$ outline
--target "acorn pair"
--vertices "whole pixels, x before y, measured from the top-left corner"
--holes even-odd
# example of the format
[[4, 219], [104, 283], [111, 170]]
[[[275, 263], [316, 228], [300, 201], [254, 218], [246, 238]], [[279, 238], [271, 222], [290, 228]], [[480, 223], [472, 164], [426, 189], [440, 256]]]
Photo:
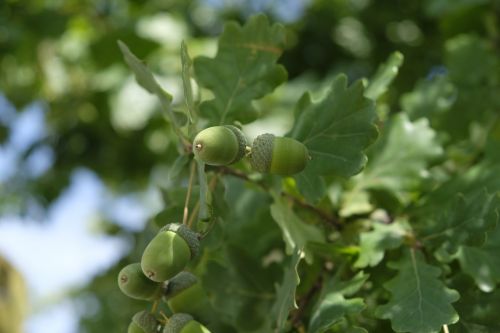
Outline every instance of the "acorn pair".
[[[130, 264], [121, 271], [133, 272], [133, 275], [128, 274], [130, 281], [137, 277], [140, 279], [135, 280], [134, 286], [143, 292], [142, 296], [155, 298], [156, 299], [162, 297], [174, 314], [168, 321], [163, 328], [162, 333], [209, 333], [209, 330], [194, 318], [206, 323], [210, 321], [214, 314], [210, 305], [208, 298], [195, 275], [185, 271], [181, 272], [171, 279], [163, 283], [154, 282], [146, 278], [142, 273], [137, 271], [137, 264]], [[128, 329], [128, 333], [156, 333], [160, 324], [152, 314], [146, 311], [142, 311], [134, 315]], [[152, 291], [154, 283], [160, 286], [161, 294], [157, 290]], [[124, 290], [130, 292], [129, 288]]]
[[237, 127], [230, 125], [223, 125], [206, 128], [197, 134], [193, 142], [193, 151], [196, 157], [207, 164], [212, 165], [228, 165], [237, 162], [246, 155], [249, 159], [251, 165], [254, 170], [263, 173], [268, 173], [286, 176], [292, 175], [302, 171], [306, 166], [309, 156], [307, 148], [304, 144], [294, 139], [286, 137], [278, 137], [268, 133], [260, 135], [254, 140], [252, 146], [248, 148], [246, 139], [243, 133]]
[[[165, 325], [162, 330], [162, 333], [211, 333], [206, 327], [194, 319], [191, 315], [183, 313], [177, 313], [172, 316]], [[157, 333], [160, 324], [152, 314], [146, 311], [141, 311], [134, 315], [128, 329], [128, 333]]]
[[162, 282], [169, 280], [184, 270], [190, 260], [198, 254], [199, 250], [199, 244], [198, 235], [183, 224], [171, 223], [162, 228], [159, 232], [150, 242], [145, 249], [142, 256], [141, 263], [136, 263], [128, 265], [121, 270], [118, 277], [118, 283], [121, 290], [130, 297], [145, 300], [154, 300], [159, 298], [162, 294]]

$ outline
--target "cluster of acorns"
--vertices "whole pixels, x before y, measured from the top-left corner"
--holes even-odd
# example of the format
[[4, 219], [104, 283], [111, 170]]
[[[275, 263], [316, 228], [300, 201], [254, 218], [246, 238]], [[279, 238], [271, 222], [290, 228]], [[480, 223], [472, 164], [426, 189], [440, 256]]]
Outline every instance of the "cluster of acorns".
[[[123, 293], [132, 298], [157, 302], [161, 299], [166, 302], [173, 314], [170, 318], [156, 318], [152, 312], [143, 311], [134, 315], [128, 329], [128, 333], [158, 333], [161, 329], [163, 333], [211, 333], [203, 324], [209, 323], [214, 314], [207, 297], [196, 276], [184, 270], [191, 259], [199, 253], [199, 235], [183, 224], [172, 223], [164, 226], [143, 251], [141, 262], [128, 265], [121, 270], [118, 277], [118, 284]], [[257, 136], [251, 147], [247, 146], [247, 141], [240, 129], [231, 125], [225, 125], [206, 128], [197, 134], [193, 142], [193, 150], [195, 157], [207, 164], [217, 166], [233, 164], [245, 157], [249, 158], [250, 164], [255, 171], [288, 176], [302, 171], [310, 158], [305, 144], [291, 138], [275, 136], [267, 133]]]
[[212, 165], [227, 165], [232, 164], [247, 156], [253, 169], [261, 173], [268, 173], [286, 176], [295, 174], [303, 170], [306, 166], [307, 162], [310, 158], [306, 146], [302, 143], [294, 139], [286, 137], [278, 137], [268, 133], [260, 135], [254, 140], [251, 147], [247, 146], [247, 140], [241, 130], [234, 126], [230, 125], [221, 125], [207, 128], [198, 133], [193, 142], [193, 151], [196, 157], [207, 164]]
[[154, 314], [144, 310], [134, 315], [128, 329], [128, 333], [157, 333], [160, 329], [164, 333], [211, 333], [201, 322], [208, 323], [213, 314], [208, 298], [196, 276], [184, 270], [190, 260], [199, 253], [199, 244], [198, 235], [183, 224], [172, 223], [163, 227], [147, 246], [144, 251], [140, 263], [129, 264], [120, 271], [118, 277], [118, 284], [123, 293], [132, 298], [141, 300], [156, 301], [161, 299], [166, 302], [173, 314], [170, 318], [163, 318], [157, 319]]

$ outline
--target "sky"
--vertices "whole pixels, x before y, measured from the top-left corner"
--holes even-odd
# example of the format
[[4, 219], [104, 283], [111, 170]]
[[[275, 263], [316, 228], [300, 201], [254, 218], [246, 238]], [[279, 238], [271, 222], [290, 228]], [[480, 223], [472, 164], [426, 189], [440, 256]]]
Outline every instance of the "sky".
[[[154, 202], [159, 206], [160, 199], [155, 197], [155, 191], [150, 189], [145, 192], [116, 197], [109, 192], [97, 175], [88, 169], [80, 168], [72, 173], [70, 184], [50, 206], [44, 214], [33, 214], [22, 217], [18, 214], [0, 214], [0, 254], [22, 273], [27, 283], [30, 306], [30, 313], [25, 325], [25, 333], [69, 333], [78, 332], [78, 319], [82, 311], [82, 306], [66, 297], [66, 293], [72, 289], [84, 286], [96, 275], [106, 270], [128, 253], [133, 246], [133, 241], [122, 236], [107, 236], [98, 232], [98, 226], [103, 217], [132, 231], [142, 230], [147, 220], [155, 211]], [[43, 146], [32, 151], [23, 163], [20, 156], [46, 135], [44, 103], [34, 103], [17, 113], [4, 97], [0, 96], [0, 122], [10, 128], [9, 138], [0, 145], [0, 187], [7, 185], [8, 180], [22, 170], [24, 177], [38, 177], [52, 166], [54, 156], [51, 147]]]

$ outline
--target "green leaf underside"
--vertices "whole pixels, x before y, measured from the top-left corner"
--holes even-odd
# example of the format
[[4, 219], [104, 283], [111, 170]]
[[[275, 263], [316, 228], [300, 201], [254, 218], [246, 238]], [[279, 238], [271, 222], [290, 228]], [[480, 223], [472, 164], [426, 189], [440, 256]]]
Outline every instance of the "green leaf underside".
[[374, 100], [376, 100], [387, 91], [388, 87], [397, 75], [399, 71], [399, 69], [403, 63], [404, 57], [401, 53], [396, 51], [397, 52], [392, 53], [388, 60], [378, 68], [378, 70], [370, 81], [369, 84], [365, 90], [365, 96]]
[[153, 94], [160, 95], [164, 95], [170, 101], [172, 100], [172, 96], [165, 92], [158, 83], [151, 72], [143, 62], [138, 59], [122, 41], [118, 41], [118, 44], [121, 51], [127, 64], [131, 68], [135, 75], [137, 83], [149, 92]]
[[193, 114], [195, 106], [194, 107], [193, 91], [191, 83], [191, 77], [192, 61], [189, 55], [185, 42], [183, 41], [181, 44], [181, 52], [182, 74], [183, 87], [185, 102], [187, 107], [186, 111], [186, 115], [187, 115], [190, 122], [193, 123]]
[[162, 88], [158, 83], [151, 72], [143, 62], [138, 59], [122, 41], [118, 41], [119, 47], [124, 57], [125, 61], [134, 73], [137, 83], [150, 93], [156, 95], [160, 102], [162, 109], [172, 124], [177, 135], [182, 139], [183, 137], [179, 129], [179, 122], [177, 119], [171, 106], [173, 97]]
[[401, 203], [408, 203], [412, 191], [416, 190], [419, 186], [426, 173], [428, 162], [442, 155], [442, 149], [436, 141], [436, 133], [430, 128], [427, 119], [422, 119], [411, 123], [406, 114], [402, 113], [394, 117], [387, 132], [383, 134], [382, 140], [376, 150], [374, 155], [365, 171], [358, 180], [363, 188], [383, 190], [387, 191], [395, 196]]
[[205, 171], [205, 163], [195, 158], [197, 165], [197, 170], [199, 186], [199, 200], [200, 204], [199, 215], [199, 219], [204, 220], [208, 219], [210, 216], [210, 212], [208, 206], [207, 198], [208, 194], [208, 188], [207, 179]]
[[354, 265], [355, 267], [362, 268], [369, 266], [374, 267], [383, 259], [385, 250], [397, 248], [402, 244], [405, 233], [404, 229], [396, 222], [391, 224], [374, 223], [371, 231], [362, 233], [360, 236], [360, 253], [358, 258]]
[[377, 307], [376, 312], [377, 317], [391, 320], [392, 328], [397, 332], [428, 333], [439, 332], [443, 325], [455, 323], [459, 320], [458, 315], [451, 304], [459, 299], [459, 294], [455, 290], [449, 289], [438, 279], [440, 269], [426, 263], [422, 254], [412, 249], [407, 251], [398, 263], [390, 263], [390, 267], [398, 270], [398, 274], [384, 286], [392, 293], [388, 304]]
[[366, 163], [367, 158], [363, 151], [377, 138], [378, 132], [374, 123], [376, 118], [374, 104], [371, 100], [363, 96], [364, 90], [362, 82], [358, 81], [347, 88], [347, 79], [345, 75], [338, 75], [332, 82], [331, 89], [327, 96], [318, 103], [313, 103], [309, 94], [305, 94], [298, 102], [295, 114], [296, 118], [293, 128], [288, 135], [304, 143], [307, 147], [312, 158], [305, 170], [306, 173], [323, 175], [334, 174], [344, 177], [348, 177], [360, 172]]
[[219, 39], [218, 50], [215, 58], [201, 57], [194, 58], [194, 67], [197, 79], [200, 85], [212, 90], [214, 99], [201, 103], [200, 112], [214, 123], [222, 124], [229, 123], [236, 120], [245, 123], [251, 122], [257, 118], [257, 110], [251, 105], [253, 100], [261, 98], [272, 91], [280, 84], [286, 80], [287, 75], [283, 66], [275, 64], [282, 53], [285, 43], [285, 28], [278, 24], [270, 25], [267, 18], [263, 15], [258, 15], [249, 19], [246, 25], [242, 27], [233, 22], [226, 24], [223, 33]]
[[286, 246], [286, 250], [288, 254], [292, 254], [293, 249], [298, 248], [304, 249], [305, 257], [307, 262], [311, 264], [313, 255], [307, 248], [307, 242], [315, 242], [324, 243], [325, 239], [322, 231], [315, 226], [304, 223], [293, 211], [287, 203], [286, 199], [276, 194], [273, 194], [274, 202], [271, 206], [271, 214], [273, 218], [277, 223], [281, 229]]
[[339, 322], [347, 314], [359, 312], [366, 306], [361, 298], [345, 299], [345, 297], [358, 291], [366, 281], [369, 276], [360, 272], [349, 281], [343, 282], [336, 276], [325, 285], [321, 295], [313, 310], [308, 332], [311, 333], [320, 333], [325, 332]]
[[297, 270], [301, 257], [302, 250], [295, 248], [292, 255], [289, 265], [285, 270], [282, 284], [276, 288], [276, 300], [271, 309], [270, 321], [274, 321], [274, 326], [278, 332], [281, 332], [287, 321], [290, 311], [297, 308], [297, 305], [295, 301], [295, 297], [296, 289], [300, 282], [300, 279]]
[[[480, 289], [486, 292], [489, 292], [495, 289], [495, 285], [500, 282], [500, 228], [498, 225], [495, 229], [487, 234], [487, 239], [483, 246], [479, 247], [469, 246], [461, 246], [457, 254], [457, 257], [464, 272], [472, 277]], [[498, 218], [500, 207], [498, 203], [498, 194], [495, 198], [496, 204], [492, 205], [495, 209], [494, 215], [496, 214]]]
[[494, 229], [498, 222], [498, 210], [500, 206], [500, 201], [499, 196], [483, 191], [471, 197], [465, 197], [461, 194], [457, 195], [454, 201], [445, 212], [435, 223], [429, 223], [428, 227], [420, 232], [422, 242], [431, 247], [439, 246], [450, 254], [456, 253], [460, 245], [473, 246], [479, 246], [485, 243], [486, 239], [486, 233]]

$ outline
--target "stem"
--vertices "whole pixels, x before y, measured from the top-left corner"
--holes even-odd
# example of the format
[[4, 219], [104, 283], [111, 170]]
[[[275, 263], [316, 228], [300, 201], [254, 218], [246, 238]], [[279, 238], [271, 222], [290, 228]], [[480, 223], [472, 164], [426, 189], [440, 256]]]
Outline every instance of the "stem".
[[159, 304], [159, 300], [155, 300], [152, 305], [151, 313], [155, 313], [157, 310]]
[[160, 311], [160, 315], [162, 318], [158, 321], [164, 325], [166, 325], [169, 321], [169, 319], [167, 315], [162, 311]]
[[188, 207], [190, 199], [192, 189], [195, 170], [195, 163], [193, 160], [191, 163], [190, 175], [189, 180], [187, 193], [185, 201], [184, 209], [183, 214], [183, 224], [187, 224], [189, 208]]
[[443, 325], [443, 332], [445, 333], [449, 333], [449, 330], [447, 325]]
[[195, 218], [199, 212], [200, 204], [199, 200], [198, 200], [195, 205], [191, 214], [189, 220], [187, 224], [190, 229], [192, 228]]

